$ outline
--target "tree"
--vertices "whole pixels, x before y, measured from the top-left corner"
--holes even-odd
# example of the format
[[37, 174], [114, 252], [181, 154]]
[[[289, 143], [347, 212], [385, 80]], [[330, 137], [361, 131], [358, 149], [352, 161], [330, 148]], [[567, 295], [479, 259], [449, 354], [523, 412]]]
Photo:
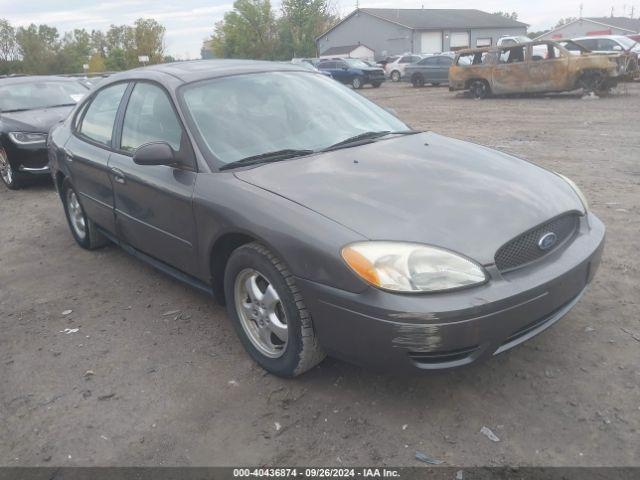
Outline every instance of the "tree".
[[576, 17], [564, 17], [566, 18], [561, 18], [557, 23], [554, 28], [556, 28], [556, 29], [572, 22], [578, 20], [578, 18]]
[[92, 55], [92, 56], [88, 63], [89, 67], [89, 73], [98, 73], [106, 71], [105, 59], [99, 52]]
[[235, 0], [233, 10], [224, 14], [224, 20], [216, 24], [214, 34], [212, 38], [212, 47], [216, 57], [239, 58], [272, 59], [276, 57], [275, 47], [277, 42], [277, 33], [276, 20], [269, 0]]
[[141, 18], [135, 21], [134, 32], [135, 46], [136, 56], [135, 61], [137, 65], [139, 55], [145, 55], [149, 57], [149, 63], [152, 64], [162, 63], [164, 58], [165, 47], [164, 43], [165, 27], [160, 24], [154, 19], [145, 19]]
[[499, 11], [497, 12], [493, 12], [494, 15], [497, 15], [502, 16], [509, 19], [516, 20], [518, 19], [518, 15], [517, 12], [514, 11], [510, 13], [508, 12]]
[[338, 17], [332, 13], [327, 0], [282, 0], [282, 16], [279, 22], [280, 52], [284, 58], [299, 57], [313, 57], [316, 53], [316, 47], [315, 38], [326, 31], [338, 21]]
[[0, 19], [0, 62], [12, 62], [18, 59], [18, 46], [16, 40], [16, 31], [6, 19]]
[[22, 67], [25, 73], [36, 74], [45, 74], [55, 70], [56, 57], [59, 47], [58, 39], [59, 35], [56, 28], [45, 25], [38, 25], [32, 24], [27, 27], [19, 27], [16, 32], [16, 39], [19, 53], [22, 59]]

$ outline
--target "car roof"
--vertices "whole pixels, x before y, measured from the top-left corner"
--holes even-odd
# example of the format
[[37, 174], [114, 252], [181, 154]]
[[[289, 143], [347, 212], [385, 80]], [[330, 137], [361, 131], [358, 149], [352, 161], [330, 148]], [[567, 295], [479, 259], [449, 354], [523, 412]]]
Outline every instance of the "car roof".
[[240, 74], [285, 71], [300, 71], [309, 73], [310, 71], [296, 64], [266, 61], [246, 60], [217, 59], [213, 60], [197, 60], [154, 65], [135, 69], [109, 76], [109, 83], [125, 80], [136, 79], [161, 75], [171, 77], [185, 83]]
[[77, 78], [66, 77], [60, 76], [45, 76], [19, 75], [14, 76], [0, 77], [0, 85], [9, 85], [29, 83], [41, 81], [74, 82], [79, 83]]
[[622, 38], [629, 38], [623, 35], [591, 35], [589, 36], [578, 37], [571, 39], [573, 40], [577, 40], [598, 39], [609, 39], [616, 40]]

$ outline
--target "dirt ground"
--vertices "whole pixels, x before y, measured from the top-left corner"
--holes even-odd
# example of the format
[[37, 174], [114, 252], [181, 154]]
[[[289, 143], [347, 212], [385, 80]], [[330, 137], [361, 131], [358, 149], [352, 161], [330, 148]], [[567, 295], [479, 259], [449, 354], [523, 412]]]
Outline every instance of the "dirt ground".
[[[607, 246], [599, 274], [579, 304], [556, 326], [520, 347], [479, 366], [435, 376], [406, 378], [382, 375], [330, 359], [297, 380], [283, 380], [265, 373], [246, 356], [223, 310], [208, 297], [153, 270], [113, 246], [91, 254], [75, 246], [52, 185], [43, 184], [13, 193], [0, 186], [0, 465], [6, 465], [350, 465], [421, 465], [414, 458], [416, 450], [455, 466], [490, 465], [627, 466], [640, 465], [640, 262], [638, 234], [640, 227], [640, 84], [625, 86], [608, 99], [584, 100], [577, 96], [470, 100], [441, 88], [386, 84], [378, 90], [367, 88], [362, 93], [389, 108], [414, 127], [485, 144], [525, 158], [572, 177], [589, 197], [592, 208], [608, 227]], [[495, 443], [479, 432], [486, 425], [501, 439]]]

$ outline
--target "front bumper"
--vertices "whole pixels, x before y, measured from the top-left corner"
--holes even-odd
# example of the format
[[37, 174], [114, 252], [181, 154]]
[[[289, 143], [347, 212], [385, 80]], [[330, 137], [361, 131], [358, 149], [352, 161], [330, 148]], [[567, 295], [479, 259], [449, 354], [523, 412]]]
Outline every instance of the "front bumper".
[[358, 364], [382, 370], [417, 372], [448, 369], [471, 364], [510, 349], [543, 331], [564, 316], [577, 302], [598, 268], [604, 244], [605, 227], [592, 213], [582, 219], [579, 233], [567, 246], [560, 248], [535, 263], [503, 275], [494, 267], [487, 267], [492, 279], [485, 285], [456, 292], [437, 294], [394, 294], [371, 287], [361, 293], [351, 293], [302, 279], [297, 279], [312, 317], [321, 344], [330, 355]]
[[21, 173], [34, 175], [49, 174], [50, 170], [49, 168], [48, 153], [46, 146], [39, 146], [19, 145], [12, 144], [6, 146], [5, 150], [14, 170]]

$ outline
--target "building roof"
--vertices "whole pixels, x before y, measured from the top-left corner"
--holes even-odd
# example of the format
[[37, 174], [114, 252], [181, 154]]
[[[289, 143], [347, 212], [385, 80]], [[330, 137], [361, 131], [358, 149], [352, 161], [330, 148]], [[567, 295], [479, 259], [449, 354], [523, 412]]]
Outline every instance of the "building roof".
[[640, 33], [640, 19], [636, 18], [622, 17], [588, 17], [584, 19], [604, 24], [608, 26], [631, 31], [635, 33]]
[[357, 48], [362, 46], [371, 50], [370, 48], [365, 45], [359, 44], [354, 45], [342, 46], [331, 47], [320, 54], [325, 55], [336, 55], [349, 54]]
[[412, 29], [438, 29], [497, 28], [526, 27], [527, 24], [496, 14], [492, 14], [475, 9], [400, 9], [378, 8], [362, 8], [360, 11], [385, 20], [405, 26]]

